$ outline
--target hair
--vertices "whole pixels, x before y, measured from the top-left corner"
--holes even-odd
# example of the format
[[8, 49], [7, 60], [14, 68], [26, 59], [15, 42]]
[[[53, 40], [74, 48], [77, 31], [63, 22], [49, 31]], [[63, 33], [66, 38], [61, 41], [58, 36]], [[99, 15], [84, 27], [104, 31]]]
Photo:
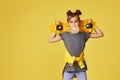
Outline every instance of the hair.
[[69, 22], [69, 21], [72, 17], [77, 16], [79, 21], [80, 21], [80, 19], [79, 15], [83, 15], [82, 14], [80, 10], [76, 10], [76, 12], [72, 12], [71, 10], [68, 10], [66, 14], [67, 14], [67, 22]]

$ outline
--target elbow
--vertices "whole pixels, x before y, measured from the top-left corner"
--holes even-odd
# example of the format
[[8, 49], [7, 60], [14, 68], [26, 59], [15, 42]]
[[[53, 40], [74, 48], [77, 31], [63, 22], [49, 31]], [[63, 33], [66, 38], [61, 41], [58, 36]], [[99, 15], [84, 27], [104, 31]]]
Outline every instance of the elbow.
[[103, 35], [105, 34], [101, 33], [101, 37], [105, 36]]
[[48, 40], [49, 43], [52, 43], [52, 40]]
[[100, 38], [104, 36], [105, 35], [102, 33], [97, 36]]
[[50, 39], [48, 41], [49, 43], [53, 43], [54, 41]]

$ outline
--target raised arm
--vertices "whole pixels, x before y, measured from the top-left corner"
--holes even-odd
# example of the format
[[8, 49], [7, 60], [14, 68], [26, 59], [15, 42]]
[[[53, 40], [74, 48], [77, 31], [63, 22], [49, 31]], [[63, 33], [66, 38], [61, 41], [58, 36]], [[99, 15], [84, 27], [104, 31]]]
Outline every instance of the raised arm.
[[59, 36], [55, 36], [57, 35], [56, 32], [53, 32], [50, 37], [48, 41], [49, 42], [51, 43], [56, 42], [61, 40], [63, 39]]
[[95, 31], [95, 33], [91, 33], [90, 36], [90, 38], [100, 38], [104, 36], [103, 32], [98, 28], [96, 28]]

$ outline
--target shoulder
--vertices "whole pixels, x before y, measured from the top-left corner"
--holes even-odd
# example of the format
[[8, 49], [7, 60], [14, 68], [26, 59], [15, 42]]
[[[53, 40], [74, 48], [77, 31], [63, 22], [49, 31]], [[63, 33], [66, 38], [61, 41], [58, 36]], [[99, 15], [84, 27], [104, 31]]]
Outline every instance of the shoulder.
[[84, 37], [86, 40], [90, 38], [90, 34], [92, 33], [89, 32], [83, 32]]
[[64, 32], [58, 35], [61, 35], [59, 36], [66, 35], [70, 34], [70, 32]]
[[90, 32], [80, 32], [80, 34], [82, 34], [86, 36], [90, 35]]

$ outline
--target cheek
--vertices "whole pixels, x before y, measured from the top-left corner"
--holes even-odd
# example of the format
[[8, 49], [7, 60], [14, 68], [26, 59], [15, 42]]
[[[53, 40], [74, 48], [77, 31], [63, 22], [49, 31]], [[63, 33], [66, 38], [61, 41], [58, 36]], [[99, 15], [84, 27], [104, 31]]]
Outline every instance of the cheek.
[[71, 23], [69, 23], [69, 26], [73, 26], [73, 24]]
[[76, 24], [79, 26], [79, 23]]
[[79, 26], [81, 24], [79, 22], [75, 24]]
[[70, 27], [72, 25], [69, 21], [68, 24]]

